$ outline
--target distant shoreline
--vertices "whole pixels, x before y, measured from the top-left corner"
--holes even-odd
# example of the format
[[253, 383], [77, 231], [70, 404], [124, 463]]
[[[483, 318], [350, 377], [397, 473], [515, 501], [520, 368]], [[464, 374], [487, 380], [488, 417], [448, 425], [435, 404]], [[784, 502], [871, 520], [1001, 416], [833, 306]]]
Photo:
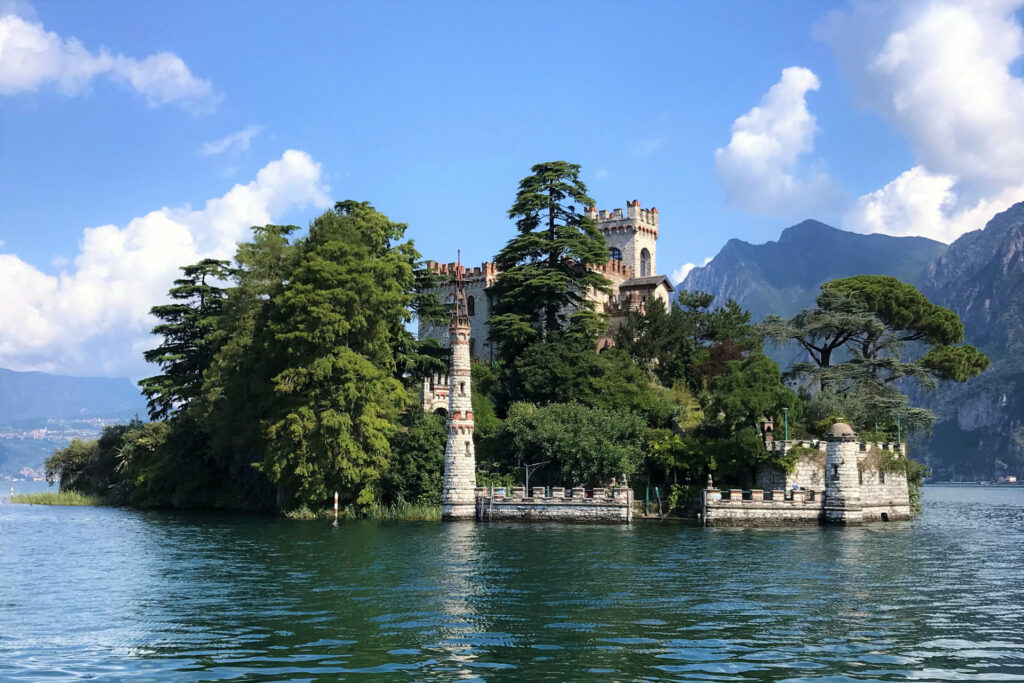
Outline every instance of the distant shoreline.
[[1024, 486], [1024, 484], [1016, 483], [1001, 483], [979, 482], [926, 482], [921, 485], [926, 487], [931, 486], [955, 486], [978, 487], [1011, 488], [1015, 488]]

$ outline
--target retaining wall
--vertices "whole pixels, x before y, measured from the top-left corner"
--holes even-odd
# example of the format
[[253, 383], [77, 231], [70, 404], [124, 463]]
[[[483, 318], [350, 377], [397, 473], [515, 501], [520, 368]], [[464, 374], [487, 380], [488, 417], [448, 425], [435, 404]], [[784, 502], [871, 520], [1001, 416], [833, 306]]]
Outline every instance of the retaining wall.
[[717, 489], [707, 489], [702, 492], [703, 502], [703, 517], [705, 526], [747, 526], [764, 527], [819, 523], [822, 515], [822, 500], [824, 496], [822, 491], [800, 491], [786, 492], [782, 490], [767, 492], [757, 489], [745, 492], [738, 489], [724, 491]]
[[550, 521], [577, 523], [629, 523], [632, 518], [633, 493], [630, 489], [622, 488], [613, 491], [608, 489], [595, 489], [589, 492], [582, 488], [567, 489], [556, 487], [551, 488], [549, 497], [544, 487], [535, 487], [528, 497], [523, 487], [516, 487], [506, 491], [497, 488], [493, 492], [482, 488], [477, 488], [477, 521], [515, 521], [519, 522]]

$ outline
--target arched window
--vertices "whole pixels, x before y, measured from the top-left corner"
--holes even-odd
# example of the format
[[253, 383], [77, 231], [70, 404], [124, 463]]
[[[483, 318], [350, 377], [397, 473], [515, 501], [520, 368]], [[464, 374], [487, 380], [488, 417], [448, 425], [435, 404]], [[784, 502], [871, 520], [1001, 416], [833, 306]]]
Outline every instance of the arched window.
[[469, 316], [475, 315], [475, 300], [473, 296], [468, 296], [467, 301], [467, 311]]
[[615, 247], [612, 247], [609, 249], [610, 259], [615, 260], [621, 261], [623, 257], [621, 250]]
[[465, 384], [464, 382], [460, 382], [460, 395], [464, 396], [465, 394]]
[[645, 248], [641, 250], [640, 259], [640, 277], [647, 277], [651, 275], [651, 258], [649, 250]]

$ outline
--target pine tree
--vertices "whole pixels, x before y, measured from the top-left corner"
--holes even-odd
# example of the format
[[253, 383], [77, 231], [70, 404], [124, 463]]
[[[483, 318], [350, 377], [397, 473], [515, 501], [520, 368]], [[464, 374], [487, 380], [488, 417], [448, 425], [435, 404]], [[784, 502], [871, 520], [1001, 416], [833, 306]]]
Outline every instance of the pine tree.
[[144, 352], [145, 361], [159, 364], [162, 374], [143, 379], [139, 383], [148, 400], [148, 408], [151, 419], [156, 420], [174, 416], [201, 393], [204, 371], [210, 366], [216, 350], [215, 331], [224, 306], [226, 290], [212, 283], [223, 281], [231, 274], [227, 260], [205, 259], [197, 263], [180, 268], [185, 276], [176, 280], [168, 293], [174, 303], [152, 307], [151, 313], [164, 322], [153, 328], [153, 334], [164, 336], [164, 340], [157, 348]]
[[577, 207], [589, 207], [595, 205], [579, 176], [580, 166], [561, 161], [533, 165], [531, 175], [522, 180], [514, 203], [507, 213], [515, 221], [519, 234], [510, 240], [496, 257], [496, 264], [501, 273], [493, 286], [496, 297], [494, 312], [489, 322], [491, 339], [497, 343], [500, 355], [508, 360], [535, 340], [546, 337], [566, 327], [574, 313], [593, 310], [593, 304], [586, 298], [590, 290], [609, 292], [609, 281], [602, 275], [590, 268], [608, 262], [608, 248], [595, 220], [577, 211]]

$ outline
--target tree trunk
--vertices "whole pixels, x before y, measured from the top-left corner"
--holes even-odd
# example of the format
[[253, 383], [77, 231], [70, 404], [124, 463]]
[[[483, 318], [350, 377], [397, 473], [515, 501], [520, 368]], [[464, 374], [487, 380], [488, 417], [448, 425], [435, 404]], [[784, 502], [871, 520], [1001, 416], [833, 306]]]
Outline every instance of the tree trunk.
[[[548, 225], [549, 241], [548, 268], [554, 270], [557, 266], [557, 250], [555, 246], [556, 240], [555, 212], [553, 192], [549, 190], [550, 201], [548, 211]], [[557, 306], [552, 304], [547, 306], [545, 311], [546, 315], [545, 328], [549, 333], [559, 329], [557, 314], [558, 314]]]

